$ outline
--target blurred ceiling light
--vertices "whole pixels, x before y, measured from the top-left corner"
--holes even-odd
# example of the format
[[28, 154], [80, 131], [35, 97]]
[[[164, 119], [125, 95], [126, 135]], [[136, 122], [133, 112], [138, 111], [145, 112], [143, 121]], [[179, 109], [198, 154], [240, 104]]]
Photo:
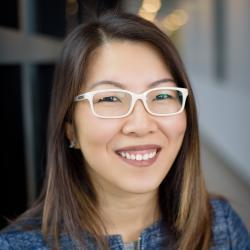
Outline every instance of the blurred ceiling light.
[[172, 31], [171, 32], [178, 30], [176, 29], [179, 29], [180, 26], [178, 25], [175, 24], [177, 23], [172, 22], [172, 20], [171, 16], [167, 16], [162, 22], [163, 27], [168, 31]]
[[173, 15], [176, 15], [178, 19], [179, 25], [183, 25], [187, 23], [188, 19], [188, 15], [186, 11], [182, 9], [176, 9], [175, 11], [174, 9]]
[[171, 14], [170, 14], [168, 18], [171, 23], [177, 26], [182, 26], [183, 22], [182, 24], [182, 21], [178, 15], [174, 13], [173, 13]]
[[147, 12], [142, 9], [140, 9], [138, 14], [140, 14], [138, 15], [145, 19], [150, 21], [154, 21], [155, 18], [157, 13], [155, 12], [151, 13], [153, 12]]
[[163, 19], [162, 24], [165, 29], [169, 32], [173, 32], [177, 30], [182, 26], [185, 25], [188, 19], [188, 15], [187, 12], [181, 9], [177, 9]]
[[161, 7], [161, 0], [144, 0], [142, 4], [142, 8], [145, 12], [154, 13], [158, 12]]

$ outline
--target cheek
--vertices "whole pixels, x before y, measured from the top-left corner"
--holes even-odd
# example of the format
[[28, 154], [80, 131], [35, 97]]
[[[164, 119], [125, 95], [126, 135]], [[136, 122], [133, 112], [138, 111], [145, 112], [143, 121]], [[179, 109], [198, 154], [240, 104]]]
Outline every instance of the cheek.
[[104, 119], [98, 118], [87, 112], [87, 113], [82, 116], [80, 119], [77, 115], [75, 121], [77, 138], [80, 144], [82, 149], [88, 148], [99, 147], [97, 148], [105, 147], [113, 138], [120, 130], [120, 126], [118, 120]]
[[170, 117], [168, 117], [162, 120], [161, 124], [160, 122], [160, 127], [162, 131], [165, 135], [170, 141], [174, 141], [178, 144], [181, 144], [185, 133], [187, 124], [186, 119], [186, 115], [187, 114], [183, 113], [182, 114]]

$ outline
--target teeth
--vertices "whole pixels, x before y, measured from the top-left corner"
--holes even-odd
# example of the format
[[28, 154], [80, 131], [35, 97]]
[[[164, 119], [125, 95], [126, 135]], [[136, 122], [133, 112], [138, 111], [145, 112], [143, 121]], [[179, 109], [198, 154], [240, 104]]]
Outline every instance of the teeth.
[[126, 157], [127, 159], [131, 159], [131, 156], [127, 153], [126, 152]]
[[127, 152], [120, 152], [120, 155], [125, 158], [130, 160], [134, 160], [139, 161], [151, 159], [156, 155], [156, 149], [155, 151], [150, 153], [144, 154], [130, 154]]
[[130, 155], [131, 160], [135, 160], [136, 158], [136, 156], [132, 154], [131, 157]]
[[137, 153], [136, 158], [137, 161], [141, 161], [143, 157], [142, 155], [138, 154]]

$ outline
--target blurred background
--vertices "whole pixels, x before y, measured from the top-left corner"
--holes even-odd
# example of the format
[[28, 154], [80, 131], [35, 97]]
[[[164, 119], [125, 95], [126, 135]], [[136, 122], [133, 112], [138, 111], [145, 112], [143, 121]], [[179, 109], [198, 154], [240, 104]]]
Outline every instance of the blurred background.
[[184, 61], [192, 83], [197, 101], [202, 147], [202, 161], [208, 189], [212, 192], [224, 195], [240, 215], [250, 230], [250, 112], [250, 83], [249, 79], [250, 65], [250, 0], [105, 0], [9, 0], [1, 2], [0, 15], [0, 74], [1, 92], [0, 105], [2, 121], [2, 136], [0, 166], [0, 228], [5, 226], [8, 218], [13, 218], [23, 212], [39, 194], [44, 174], [46, 158], [46, 132], [47, 118], [54, 67], [62, 45], [62, 41], [66, 34], [79, 23], [85, 22], [91, 18], [93, 14], [108, 10], [125, 11], [139, 15], [154, 22], [165, 32], [169, 35], [177, 47]]

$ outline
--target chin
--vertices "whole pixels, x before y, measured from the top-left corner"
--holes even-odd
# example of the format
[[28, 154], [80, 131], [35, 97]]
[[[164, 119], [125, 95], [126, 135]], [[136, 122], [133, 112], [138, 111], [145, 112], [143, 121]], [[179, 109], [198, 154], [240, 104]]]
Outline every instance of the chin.
[[122, 187], [119, 188], [124, 190], [123, 191], [130, 193], [138, 194], [142, 194], [146, 193], [155, 192], [157, 190], [158, 190], [160, 183], [150, 182], [145, 183], [145, 180], [144, 182], [136, 181], [138, 182], [134, 183], [131, 182], [126, 185], [125, 185]]

